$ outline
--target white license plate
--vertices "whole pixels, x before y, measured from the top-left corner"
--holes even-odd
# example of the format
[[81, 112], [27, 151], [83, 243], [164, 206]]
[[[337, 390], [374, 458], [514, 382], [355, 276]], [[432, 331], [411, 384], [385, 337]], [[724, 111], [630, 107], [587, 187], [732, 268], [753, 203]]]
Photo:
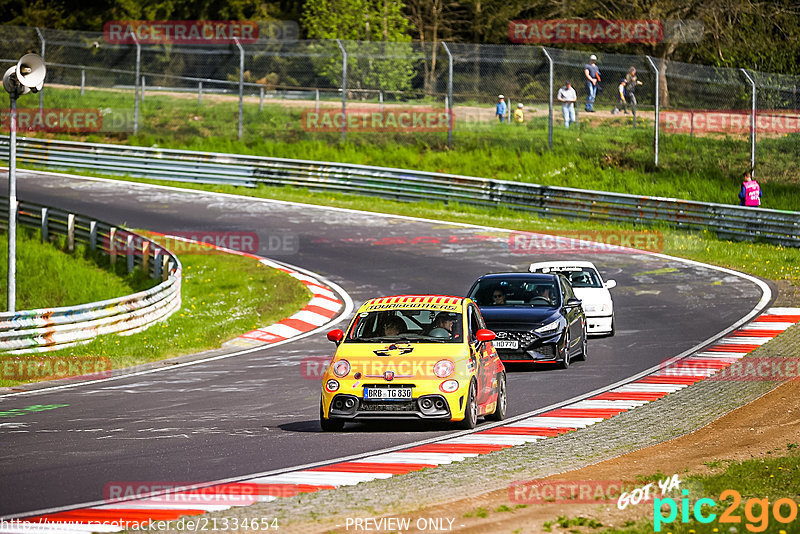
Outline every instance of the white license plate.
[[412, 388], [364, 388], [364, 399], [369, 400], [412, 400]]
[[495, 339], [492, 343], [496, 349], [518, 349], [518, 340], [499, 340]]

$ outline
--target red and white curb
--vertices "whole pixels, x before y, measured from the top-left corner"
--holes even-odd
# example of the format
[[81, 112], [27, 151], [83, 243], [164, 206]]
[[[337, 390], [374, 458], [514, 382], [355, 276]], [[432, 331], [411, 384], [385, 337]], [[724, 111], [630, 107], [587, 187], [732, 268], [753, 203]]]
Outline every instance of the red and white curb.
[[672, 362], [668, 366], [584, 399], [538, 414], [444, 440], [413, 445], [403, 449], [375, 453], [354, 459], [292, 471], [181, 491], [26, 518], [22, 520], [5, 520], [0, 529], [3, 533], [41, 532], [58, 533], [117, 532], [134, 523], [176, 520], [183, 516], [193, 516], [275, 499], [360, 483], [461, 461], [468, 458], [581, 429], [661, 398], [707, 378], [732, 364], [800, 321], [800, 308], [778, 308], [774, 307], [701, 351]]

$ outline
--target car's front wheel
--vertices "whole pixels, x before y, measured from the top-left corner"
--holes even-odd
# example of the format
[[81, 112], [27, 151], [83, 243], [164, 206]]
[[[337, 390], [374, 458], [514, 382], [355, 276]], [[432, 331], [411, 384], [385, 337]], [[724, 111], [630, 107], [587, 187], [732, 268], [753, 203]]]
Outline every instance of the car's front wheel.
[[563, 369], [567, 369], [570, 364], [570, 356], [569, 354], [570, 350], [570, 346], [569, 329], [565, 333], [565, 340], [563, 352], [563, 358], [559, 363], [559, 367]]
[[343, 430], [344, 426], [344, 421], [340, 420], [325, 418], [322, 404], [322, 400], [320, 403], [320, 423], [321, 427], [324, 432], [335, 432]]
[[463, 429], [474, 429], [477, 423], [477, 414], [478, 410], [477, 401], [476, 387], [473, 381], [470, 386], [466, 402], [464, 419], [459, 422], [458, 426]]
[[497, 404], [493, 413], [486, 415], [486, 419], [497, 421], [505, 419], [507, 411], [507, 397], [506, 378], [505, 373], [498, 374], [498, 391]]

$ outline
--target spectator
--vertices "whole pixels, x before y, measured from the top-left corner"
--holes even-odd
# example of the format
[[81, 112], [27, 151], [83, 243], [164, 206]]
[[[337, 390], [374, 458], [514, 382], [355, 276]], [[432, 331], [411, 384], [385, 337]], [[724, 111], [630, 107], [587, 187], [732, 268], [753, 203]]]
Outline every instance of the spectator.
[[756, 207], [760, 206], [760, 201], [762, 194], [760, 186], [757, 181], [753, 179], [750, 171], [745, 171], [743, 174], [743, 183], [739, 193], [740, 205], [745, 206]]
[[514, 120], [515, 122], [519, 123], [523, 123], [524, 121], [524, 112], [523, 110], [524, 106], [522, 103], [518, 103], [517, 109], [515, 109], [513, 114]]
[[597, 94], [598, 84], [601, 80], [599, 69], [596, 64], [597, 57], [594, 54], [589, 57], [589, 63], [585, 65], [584, 72], [586, 80], [587, 91], [588, 93], [585, 108], [586, 112], [594, 112], [594, 104]]
[[620, 111], [627, 115], [627, 104], [625, 96], [626, 80], [622, 79], [618, 88], [618, 92], [619, 100], [612, 111], [612, 115]]
[[635, 91], [636, 87], [642, 85], [642, 82], [638, 80], [635, 67], [631, 65], [625, 79], [626, 83], [626, 94], [625, 94], [627, 102], [631, 109], [633, 117], [634, 125], [635, 126], [636, 117], [637, 101], [635, 95]]
[[570, 81], [567, 81], [565, 85], [559, 89], [557, 98], [562, 104], [562, 110], [566, 128], [569, 128], [570, 124], [576, 122], [575, 110], [574, 105], [577, 99], [576, 91], [572, 86]]
[[500, 122], [504, 122], [507, 111], [507, 107], [506, 103], [504, 99], [504, 95], [500, 94], [498, 97], [498, 103], [496, 107], [496, 115]]

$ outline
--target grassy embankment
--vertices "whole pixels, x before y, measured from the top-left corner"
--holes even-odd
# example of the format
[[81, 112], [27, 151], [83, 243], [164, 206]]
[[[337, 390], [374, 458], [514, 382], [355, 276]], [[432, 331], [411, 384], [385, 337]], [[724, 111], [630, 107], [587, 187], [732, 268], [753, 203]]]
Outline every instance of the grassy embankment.
[[[388, 166], [571, 187], [737, 204], [741, 173], [749, 167], [750, 149], [748, 136], [711, 135], [700, 137], [662, 132], [659, 169], [654, 167], [652, 121], [636, 129], [628, 127], [630, 118], [581, 115], [581, 128], [565, 130], [556, 116], [554, 123], [554, 149], [547, 150], [546, 110], [529, 113], [530, 121], [521, 126], [484, 121], [456, 121], [453, 149], [447, 149], [445, 133], [348, 133], [347, 143], [339, 143], [339, 132], [314, 133], [303, 130], [300, 117], [304, 109], [313, 109], [313, 102], [269, 103], [259, 113], [257, 97], [245, 99], [244, 137], [236, 141], [238, 102], [234, 95], [206, 95], [199, 106], [194, 94], [173, 95], [149, 92], [141, 106], [140, 133], [135, 136], [122, 133], [59, 137], [139, 145]], [[800, 211], [800, 180], [795, 163], [800, 157], [800, 133], [779, 137], [759, 136], [757, 144], [757, 175], [764, 188], [764, 207]], [[112, 110], [109, 120], [122, 109], [132, 109], [131, 96], [120, 92], [87, 90], [82, 98], [77, 89], [49, 88], [46, 103], [47, 107], [99, 108]]]
[[[284, 273], [264, 266], [253, 259], [227, 254], [187, 254], [179, 256], [183, 265], [182, 288], [182, 307], [167, 319], [142, 332], [128, 336], [112, 335], [102, 336], [87, 344], [48, 353], [48, 356], [70, 359], [101, 356], [109, 358], [114, 369], [219, 347], [222, 342], [260, 326], [265, 326], [290, 315], [308, 303], [310, 295], [303, 285]], [[124, 262], [116, 262], [116, 273], [112, 272], [105, 257], [98, 257], [82, 248], [73, 255], [65, 254], [55, 246], [42, 243], [25, 232], [19, 232], [17, 266], [18, 294], [17, 309], [64, 306], [97, 301], [130, 294], [153, 286], [156, 282], [146, 277], [138, 269], [130, 275], [125, 274]], [[5, 293], [6, 268], [5, 263], [0, 268], [1, 288]], [[20, 382], [0, 377], [0, 386], [11, 386]], [[6, 239], [3, 235], [0, 246], [5, 247]]]

